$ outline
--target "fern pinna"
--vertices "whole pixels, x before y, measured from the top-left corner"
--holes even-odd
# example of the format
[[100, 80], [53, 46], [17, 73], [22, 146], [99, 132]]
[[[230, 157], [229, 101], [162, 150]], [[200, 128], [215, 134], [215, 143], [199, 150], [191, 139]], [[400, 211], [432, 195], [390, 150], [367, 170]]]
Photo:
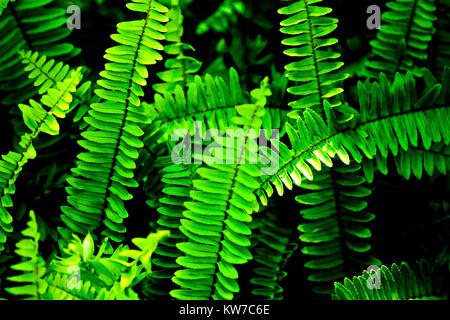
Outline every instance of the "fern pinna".
[[0, 0], [0, 104], [3, 109], [0, 125], [4, 144], [0, 161], [0, 299], [69, 300], [287, 300], [301, 303], [311, 298], [325, 300], [448, 300], [449, 251], [447, 174], [450, 166], [450, 85], [448, 0], [382, 0], [381, 28], [368, 30], [360, 21], [362, 2], [310, 0], [225, 0], [210, 4], [200, 0]]

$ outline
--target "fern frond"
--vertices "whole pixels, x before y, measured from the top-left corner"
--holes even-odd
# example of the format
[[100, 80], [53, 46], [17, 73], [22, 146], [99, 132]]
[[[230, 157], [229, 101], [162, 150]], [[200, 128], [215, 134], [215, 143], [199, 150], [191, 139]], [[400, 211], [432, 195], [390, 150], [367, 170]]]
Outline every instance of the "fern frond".
[[[3, 155], [0, 161], [0, 197], [1, 201], [0, 206], [0, 250], [3, 250], [3, 244], [6, 240], [6, 233], [13, 231], [11, 225], [12, 219], [6, 208], [12, 207], [11, 195], [15, 193], [15, 183], [24, 165], [29, 161], [36, 157], [36, 151], [33, 145], [33, 141], [41, 131], [51, 135], [58, 135], [60, 127], [56, 118], [65, 118], [66, 114], [69, 110], [70, 103], [72, 100], [72, 93], [76, 91], [76, 87], [81, 80], [82, 76], [79, 69], [71, 72], [70, 77], [62, 81], [56, 83], [55, 87], [48, 90], [46, 95], [42, 96], [40, 103], [33, 100], [29, 101], [30, 105], [19, 104], [19, 107], [22, 112], [25, 124], [32, 131], [23, 135], [19, 144], [21, 149], [21, 152], [10, 152], [6, 155]], [[48, 107], [47, 111], [43, 106]]]
[[[147, 201], [152, 207], [157, 206], [154, 198], [158, 196], [161, 186], [158, 182], [160, 178], [155, 168], [155, 161], [161, 156], [172, 150], [174, 144], [170, 140], [170, 136], [177, 130], [188, 130], [192, 136], [200, 122], [202, 129], [201, 133], [203, 138], [207, 129], [217, 129], [224, 133], [227, 128], [236, 127], [231, 119], [236, 116], [235, 105], [249, 103], [247, 93], [243, 91], [239, 82], [239, 76], [234, 69], [230, 68], [228, 81], [218, 77], [214, 78], [208, 74], [204, 77], [195, 76], [195, 80], [191, 84], [186, 94], [180, 86], [175, 89], [175, 93], [167, 93], [163, 96], [159, 94], [155, 95], [155, 103], [151, 105], [143, 102], [144, 107], [149, 108], [153, 122], [144, 129], [144, 151], [140, 154], [138, 175], [144, 181], [143, 188], [146, 194], [151, 200]], [[268, 134], [273, 130], [279, 130], [279, 138], [285, 133], [283, 124], [287, 118], [285, 111], [277, 107], [278, 97], [270, 97], [268, 103], [276, 103], [265, 107], [266, 112], [263, 116], [263, 127]], [[271, 88], [281, 85], [275, 81], [271, 84]]]
[[117, 25], [118, 33], [111, 36], [119, 45], [106, 50], [105, 58], [109, 61], [100, 75], [103, 79], [97, 81], [101, 89], [95, 90], [96, 95], [105, 101], [92, 104], [88, 116], [83, 119], [90, 125], [90, 129], [82, 133], [84, 140], [78, 141], [87, 151], [79, 154], [76, 168], [72, 170], [73, 176], [66, 180], [70, 185], [67, 189], [69, 206], [63, 206], [61, 218], [68, 228], [77, 233], [86, 234], [100, 228], [102, 221], [105, 227], [101, 234], [115, 241], [120, 242], [126, 229], [122, 222], [128, 215], [123, 202], [132, 198], [126, 187], [134, 187], [138, 185], [134, 178], [135, 162], [139, 154], [137, 150], [143, 146], [141, 125], [149, 122], [149, 118], [145, 116], [140, 98], [144, 93], [142, 87], [147, 84], [148, 72], [146, 66], [155, 63], [163, 57], [155, 50], [162, 50], [163, 46], [158, 41], [163, 40], [166, 27], [162, 24], [169, 20], [164, 14], [169, 10], [156, 1], [146, 0], [134, 0], [126, 5], [130, 10], [145, 13], [145, 18], [141, 20], [122, 22]]
[[448, 17], [448, 13], [450, 10], [450, 2], [447, 0], [438, 0], [436, 6], [437, 4], [437, 18], [436, 25], [435, 44], [434, 49], [436, 58], [435, 65], [436, 69], [434, 70], [439, 77], [443, 70], [446, 66], [450, 66], [450, 18]]
[[[399, 154], [394, 159], [398, 174], [408, 180], [413, 176], [420, 180], [425, 173], [431, 176], [436, 172], [443, 175], [447, 174], [447, 173], [450, 168], [450, 146], [442, 143], [433, 144], [428, 150], [421, 146], [415, 147], [411, 147], [406, 151], [400, 149]], [[380, 171], [384, 175], [388, 175], [388, 158], [384, 158], [378, 153], [373, 160], [363, 159], [363, 168], [369, 183], [373, 180], [373, 175], [376, 171]]]
[[[245, 136], [243, 144], [235, 143], [235, 137], [228, 137], [219, 142], [221, 155], [216, 153], [214, 156], [228, 161], [233, 160], [232, 164], [217, 164], [207, 161], [207, 165], [201, 166], [196, 172], [200, 178], [192, 181], [194, 188], [190, 194], [193, 201], [183, 203], [188, 210], [184, 210], [180, 229], [189, 241], [177, 244], [177, 248], [185, 254], [175, 261], [184, 268], [175, 272], [175, 276], [172, 280], [182, 288], [169, 292], [172, 296], [178, 299], [204, 299], [229, 300], [240, 290], [237, 282], [238, 274], [234, 265], [246, 263], [252, 257], [250, 251], [246, 248], [251, 244], [248, 236], [251, 232], [248, 223], [252, 221], [251, 213], [259, 208], [256, 198], [252, 193], [258, 186], [259, 182], [257, 178], [260, 173], [257, 166], [249, 163], [248, 144], [249, 136]], [[263, 108], [267, 101], [266, 96], [270, 95], [265, 78], [261, 88], [251, 92], [255, 103], [236, 106], [238, 116], [234, 118], [234, 123], [243, 127], [245, 132], [250, 129], [259, 129], [262, 123]]]
[[281, 219], [276, 213], [270, 207], [268, 210], [260, 213], [255, 217], [255, 221], [259, 224], [256, 230], [252, 230], [253, 240], [257, 244], [253, 251], [254, 259], [256, 266], [253, 270], [255, 276], [250, 279], [250, 283], [254, 284], [251, 294], [262, 299], [279, 300], [283, 299], [283, 291], [280, 281], [286, 277], [287, 273], [284, 269], [287, 262], [293, 253], [297, 248], [297, 244], [292, 241], [293, 229], [281, 226]]
[[[337, 155], [344, 163], [349, 164], [351, 157], [360, 164], [365, 158], [372, 159], [378, 155], [383, 158], [387, 158], [390, 153], [396, 158], [400, 150], [408, 151], [410, 147], [422, 147], [428, 151], [433, 143], [443, 143], [448, 146], [450, 139], [450, 112], [449, 108], [450, 92], [448, 86], [450, 73], [447, 67], [443, 75], [442, 84], [429, 82], [423, 94], [418, 93], [416, 89], [416, 82], [411, 73], [405, 75], [397, 74], [394, 81], [390, 82], [384, 74], [380, 74], [380, 80], [371, 84], [358, 83], [358, 93], [360, 108], [360, 113], [354, 120], [353, 126], [338, 130], [334, 124], [328, 103], [326, 105], [327, 123], [316, 113], [311, 110], [305, 110], [304, 115], [305, 120], [298, 119], [296, 129], [288, 124], [287, 129], [292, 147], [291, 151], [286, 145], [280, 143], [280, 168], [276, 175], [263, 177], [262, 188], [256, 191], [263, 204], [267, 202], [267, 198], [273, 194], [272, 184], [276, 187], [278, 194], [283, 195], [284, 187], [291, 189], [294, 184], [300, 186], [303, 177], [313, 180], [311, 166], [320, 171], [322, 163], [329, 167], [333, 165], [332, 159]], [[368, 181], [372, 181], [373, 173], [365, 169], [364, 173]]]
[[[236, 117], [236, 111], [235, 106], [249, 103], [248, 95], [241, 87], [238, 74], [234, 68], [229, 68], [229, 80], [227, 81], [220, 77], [213, 77], [208, 74], [204, 77], [196, 75], [186, 94], [181, 87], [176, 88], [175, 94], [155, 95], [155, 104], [151, 107], [151, 113], [167, 127], [166, 138], [177, 129], [188, 130], [192, 136], [196, 128], [195, 122], [201, 122], [204, 129], [217, 129], [224, 133], [228, 127], [236, 127], [231, 118]], [[266, 112], [263, 116], [264, 129], [281, 129], [283, 121], [286, 119], [284, 112], [275, 106], [266, 106]]]
[[296, 197], [296, 201], [309, 207], [300, 211], [303, 221], [298, 228], [301, 234], [300, 239], [304, 244], [301, 252], [306, 255], [311, 256], [311, 260], [305, 263], [305, 267], [311, 270], [311, 274], [307, 279], [315, 283], [314, 292], [321, 294], [330, 294], [332, 287], [332, 282], [355, 272], [365, 265], [378, 265], [379, 261], [366, 255], [371, 247], [367, 241], [371, 236], [371, 231], [364, 224], [373, 220], [375, 215], [364, 211], [368, 204], [365, 200], [372, 192], [364, 185], [365, 179], [359, 175], [360, 165], [351, 164], [346, 166], [335, 166], [330, 169], [323, 169], [315, 175], [313, 182], [304, 182], [300, 187], [310, 191]]
[[402, 262], [399, 267], [395, 262], [389, 267], [382, 265], [379, 270], [373, 270], [369, 273], [365, 270], [361, 276], [356, 276], [351, 280], [346, 277], [343, 283], [335, 282], [335, 290], [332, 296], [332, 300], [446, 300], [448, 294], [443, 287], [442, 282], [434, 267], [430, 266], [427, 262], [423, 260], [415, 263], [411, 268], [406, 262]]
[[195, 164], [190, 165], [184, 164], [176, 164], [162, 168], [161, 173], [163, 188], [163, 195], [160, 199], [160, 204], [157, 210], [160, 216], [157, 222], [157, 230], [162, 229], [170, 230], [170, 237], [161, 243], [155, 252], [154, 258], [152, 260], [153, 265], [157, 266], [150, 275], [148, 282], [145, 286], [145, 291], [146, 295], [152, 297], [167, 296], [174, 286], [171, 280], [179, 266], [175, 260], [183, 254], [176, 246], [177, 243], [186, 241], [186, 237], [178, 228], [182, 226], [180, 221], [183, 217], [183, 213], [186, 209], [183, 203], [190, 200], [190, 192], [192, 188], [192, 178], [199, 165]]
[[229, 29], [233, 24], [236, 24], [237, 20], [238, 14], [244, 14], [246, 9], [245, 4], [242, 0], [224, 0], [219, 6], [216, 11], [203, 21], [199, 23], [196, 29], [196, 34], [201, 35], [206, 33], [210, 31], [211, 29], [218, 33], [222, 33]]
[[0, 90], [10, 92], [6, 98], [2, 101], [5, 104], [14, 104], [21, 103], [35, 95], [37, 91], [32, 85], [33, 81], [25, 76], [25, 72], [21, 63], [22, 58], [18, 53], [22, 50], [32, 50], [51, 58], [57, 58], [63, 61], [79, 54], [81, 50], [68, 43], [60, 42], [64, 39], [72, 32], [66, 27], [67, 17], [65, 8], [59, 8], [54, 5], [54, 1], [44, 0], [18, 0], [12, 4], [10, 2], [0, 18]]
[[4, 10], [7, 6], [10, 1], [13, 2], [16, 0], [0, 0], [0, 16]]
[[[342, 103], [337, 99], [332, 99], [344, 91], [339, 84], [348, 77], [348, 74], [337, 71], [343, 66], [343, 62], [335, 61], [340, 57], [339, 53], [326, 48], [337, 44], [338, 39], [326, 37], [336, 29], [338, 20], [325, 16], [333, 10], [331, 8], [312, 5], [323, 0], [309, 0], [291, 1], [291, 4], [278, 10], [280, 14], [290, 16], [281, 22], [281, 33], [291, 36], [281, 42], [285, 45], [294, 47], [284, 51], [287, 56], [299, 58], [299, 61], [288, 64], [285, 68], [288, 79], [297, 83], [294, 87], [289, 87], [288, 92], [301, 98], [288, 104], [295, 110], [306, 108], [315, 108], [316, 112], [322, 113], [324, 101], [328, 99], [334, 108]], [[290, 114], [295, 117], [296, 111]]]
[[18, 52], [22, 58], [22, 63], [26, 65], [24, 70], [29, 73], [28, 78], [34, 80], [33, 85], [40, 88], [38, 92], [41, 95], [46, 93], [48, 89], [54, 86], [57, 82], [65, 79], [68, 74], [70, 70], [70, 66], [61, 62], [56, 63], [54, 59], [48, 60], [47, 62], [47, 57], [45, 55], [41, 55], [37, 52], [29, 50], [25, 52], [23, 51]]
[[[35, 79], [33, 85], [39, 88], [38, 94], [45, 94], [48, 89], [55, 86], [57, 82], [65, 79], [70, 72], [70, 66], [60, 61], [58, 63], [53, 59], [49, 59], [44, 55], [29, 50], [25, 52], [20, 50], [19, 54], [23, 57], [22, 63], [26, 65], [24, 69], [28, 74], [28, 79]], [[78, 108], [73, 118], [73, 123], [81, 122], [80, 129], [84, 129], [87, 123], [81, 120], [88, 110], [90, 104], [99, 102], [99, 98], [92, 94], [92, 85], [91, 81], [84, 81], [78, 85], [76, 92], [72, 93], [74, 99], [70, 105], [70, 111]], [[82, 72], [85, 73], [84, 67]]]
[[397, 0], [386, 3], [387, 7], [392, 10], [383, 13], [382, 18], [383, 22], [379, 30], [376, 40], [371, 41], [372, 51], [375, 56], [374, 59], [366, 61], [367, 75], [373, 78], [377, 78], [380, 72], [393, 76], [398, 72], [403, 72], [410, 71], [416, 76], [421, 76], [421, 71], [417, 66], [417, 62], [426, 61], [428, 57], [427, 50], [434, 34], [436, 30], [433, 24], [436, 19], [436, 12], [435, 0]]
[[39, 242], [40, 236], [37, 225], [35, 213], [31, 210], [29, 214], [30, 219], [27, 223], [27, 228], [20, 233], [25, 237], [17, 242], [15, 253], [22, 258], [22, 262], [11, 266], [12, 270], [20, 271], [21, 275], [12, 276], [7, 278], [9, 281], [17, 283], [18, 286], [4, 289], [9, 293], [16, 296], [26, 296], [25, 300], [40, 300], [47, 290], [47, 285], [43, 278], [46, 273], [46, 267], [45, 262], [39, 254]]
[[192, 57], [186, 56], [185, 52], [189, 50], [194, 51], [196, 50], [191, 46], [182, 42], [183, 31], [183, 17], [179, 3], [179, 0], [172, 0], [170, 9], [167, 15], [170, 20], [166, 25], [167, 31], [165, 34], [165, 40], [169, 42], [170, 44], [164, 46], [164, 52], [168, 55], [177, 57], [167, 59], [165, 62], [166, 71], [159, 72], [157, 75], [164, 83], [155, 84], [152, 86], [155, 91], [161, 94], [169, 93], [173, 93], [177, 85], [181, 86], [183, 90], [187, 90], [189, 83], [193, 81], [193, 75], [198, 72], [202, 65], [199, 61]]

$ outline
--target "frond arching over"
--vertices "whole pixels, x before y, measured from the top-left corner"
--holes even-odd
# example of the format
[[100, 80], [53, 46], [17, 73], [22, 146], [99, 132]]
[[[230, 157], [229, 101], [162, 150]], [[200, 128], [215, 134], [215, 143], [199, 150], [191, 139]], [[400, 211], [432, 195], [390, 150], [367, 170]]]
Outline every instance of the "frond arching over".
[[[273, 194], [272, 183], [277, 190], [278, 194], [282, 195], [285, 186], [290, 190], [294, 184], [300, 186], [303, 176], [312, 181], [313, 177], [310, 165], [319, 171], [324, 164], [330, 168], [333, 164], [332, 160], [336, 155], [345, 163], [349, 163], [352, 157], [359, 164], [365, 159], [373, 159], [378, 155], [383, 158], [387, 158], [389, 154], [397, 156], [400, 150], [408, 151], [410, 147], [422, 147], [426, 150], [430, 149], [433, 143], [443, 143], [448, 146], [450, 139], [450, 112], [448, 104], [450, 100], [449, 79], [450, 74], [448, 67], [443, 72], [442, 83], [428, 81], [423, 93], [417, 92], [415, 79], [409, 71], [406, 75], [397, 74], [393, 82], [389, 81], [385, 75], [381, 74], [378, 82], [358, 84], [358, 93], [360, 109], [359, 115], [355, 110], [355, 117], [349, 128], [337, 129], [332, 118], [333, 114], [326, 107], [327, 123], [317, 114], [311, 110], [304, 110], [304, 120], [298, 118], [296, 129], [288, 124], [287, 129], [290, 139], [292, 150], [280, 142], [280, 167], [276, 175], [263, 177], [262, 188], [257, 190], [257, 194], [263, 203], [267, 203], [267, 198]], [[364, 173], [368, 181], [372, 181], [374, 173], [365, 169]]]

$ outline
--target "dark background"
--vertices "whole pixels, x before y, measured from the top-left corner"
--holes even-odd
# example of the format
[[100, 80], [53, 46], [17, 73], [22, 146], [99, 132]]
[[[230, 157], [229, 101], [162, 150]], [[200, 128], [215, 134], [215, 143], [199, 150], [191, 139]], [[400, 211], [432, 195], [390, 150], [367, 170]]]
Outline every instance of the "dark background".
[[[438, 237], [444, 229], [449, 227], [449, 218], [436, 205], [448, 199], [448, 178], [444, 176], [432, 177], [425, 176], [420, 181], [413, 177], [408, 181], [398, 176], [395, 167], [390, 165], [389, 176], [377, 175], [372, 186], [374, 191], [369, 201], [369, 210], [377, 215], [376, 219], [371, 223], [373, 254], [385, 264], [404, 261], [413, 262], [421, 258], [434, 258], [444, 245]], [[83, 64], [90, 67], [94, 78], [103, 69], [104, 61], [102, 57], [106, 49], [114, 44], [108, 35], [114, 32], [116, 23], [128, 15], [124, 9], [124, 1], [106, 0], [102, 8], [98, 8], [93, 2], [91, 6], [82, 12], [82, 30], [73, 30], [71, 42], [83, 49], [81, 55], [69, 63], [74, 66]], [[27, 209], [34, 208], [49, 224], [50, 230], [54, 230], [59, 224], [59, 207], [64, 204], [66, 194], [63, 188], [50, 186], [44, 194], [41, 187], [47, 177], [37, 181], [34, 174], [50, 164], [46, 156], [41, 157], [38, 151], [38, 158], [27, 165], [17, 184], [14, 213], [18, 218], [14, 230], [22, 230], [25, 220], [21, 218]], [[338, 38], [343, 61], [349, 63], [356, 61], [369, 51], [369, 41], [375, 37], [377, 30], [367, 30], [366, 23], [368, 16], [365, 11], [369, 5], [377, 4], [385, 11], [385, 1], [375, 0], [337, 0], [320, 3], [333, 8], [332, 16], [339, 19], [339, 27], [333, 35]], [[235, 27], [243, 35], [254, 37], [260, 34], [269, 41], [263, 54], [273, 54], [272, 60], [280, 73], [288, 62], [286, 57], [282, 54], [281, 36], [278, 25], [282, 18], [275, 11], [284, 3], [274, 0], [254, 0], [245, 2], [248, 7], [260, 16], [261, 21], [266, 21], [274, 26], [267, 29], [257, 25], [253, 21], [240, 16]], [[204, 64], [203, 71], [218, 57], [214, 47], [222, 37], [230, 44], [235, 33], [231, 32], [220, 34], [209, 32], [201, 36], [195, 34], [196, 25], [213, 13], [222, 1], [214, 0], [193, 0], [185, 15], [183, 40], [195, 47], [196, 51], [193, 55]], [[309, 283], [306, 279], [308, 273], [302, 266], [305, 261], [303, 256], [297, 252], [290, 260], [287, 266], [288, 276], [283, 282], [286, 298], [294, 300], [300, 298], [319, 298], [312, 294]], [[131, 213], [139, 213], [127, 227], [129, 234], [135, 236], [141, 236], [148, 233], [148, 222], [155, 219], [156, 213], [146, 207], [144, 195], [135, 189], [135, 198], [126, 205]], [[82, 150], [73, 139], [71, 143], [58, 143], [44, 150], [43, 154], [53, 155], [57, 153], [57, 165], [62, 168], [60, 176], [64, 178], [64, 172], [68, 173], [74, 158]], [[279, 213], [288, 227], [297, 226], [300, 220], [299, 207], [294, 198], [299, 189], [287, 193], [279, 204]], [[15, 137], [11, 123], [13, 117], [3, 105], [0, 117], [0, 129], [1, 137], [0, 151], [3, 155], [12, 149]], [[271, 75], [270, 63], [258, 66], [246, 66], [248, 72], [258, 75]], [[224, 55], [225, 66], [238, 68], [232, 56]], [[63, 126], [61, 131], [74, 135], [78, 133], [71, 127]], [[164, 66], [160, 64], [153, 69], [150, 79], [155, 79], [155, 72], [160, 70]], [[247, 87], [252, 88], [253, 84], [248, 76], [242, 80]], [[49, 240], [43, 250], [48, 252], [54, 244]], [[153, 93], [148, 85], [146, 99], [150, 100]], [[241, 277], [245, 278], [250, 270], [243, 270]], [[353, 86], [356, 82], [349, 82], [346, 86]], [[243, 292], [249, 289], [244, 287]]]

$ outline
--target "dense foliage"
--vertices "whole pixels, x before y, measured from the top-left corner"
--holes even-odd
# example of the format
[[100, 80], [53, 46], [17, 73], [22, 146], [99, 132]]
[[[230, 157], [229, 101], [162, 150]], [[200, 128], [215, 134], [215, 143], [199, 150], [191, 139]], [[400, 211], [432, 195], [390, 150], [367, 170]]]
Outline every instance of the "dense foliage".
[[[450, 96], [450, 0], [409, 0], [377, 1], [382, 11], [381, 29], [371, 30], [366, 26], [368, 1], [332, 0], [213, 0], [189, 0], [0, 0], [0, 82], [2, 146], [0, 164], [0, 297], [7, 299], [96, 300], [133, 299], [226, 300], [239, 299], [309, 299], [364, 300], [447, 299], [450, 262], [449, 240]], [[68, 28], [70, 19], [79, 20], [81, 29]]]

